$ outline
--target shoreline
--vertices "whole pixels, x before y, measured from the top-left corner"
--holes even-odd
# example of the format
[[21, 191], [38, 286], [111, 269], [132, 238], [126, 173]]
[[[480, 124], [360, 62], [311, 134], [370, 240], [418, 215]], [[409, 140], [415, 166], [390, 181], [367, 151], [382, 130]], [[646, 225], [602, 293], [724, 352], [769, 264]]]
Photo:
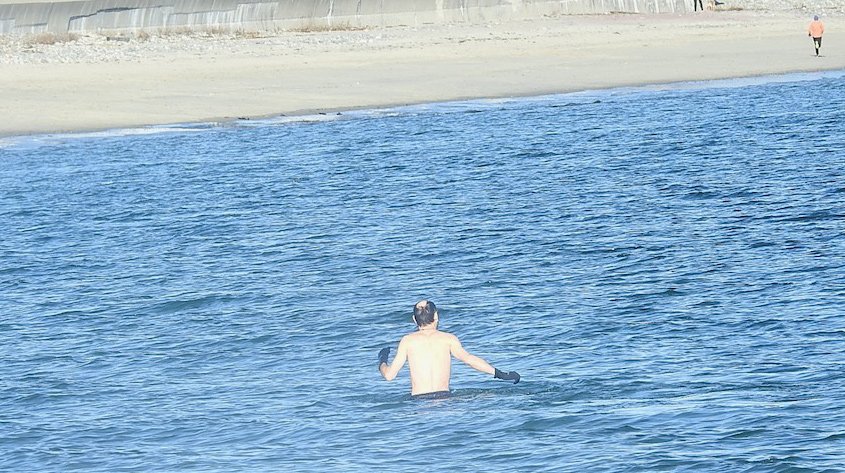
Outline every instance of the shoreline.
[[[782, 82], [776, 77], [784, 77], [783, 82], [810, 82], [828, 76], [845, 76], [845, 68], [805, 71], [801, 71], [689, 81], [652, 83], [592, 89], [575, 90], [524, 95], [514, 95], [498, 97], [473, 97], [460, 99], [402, 104], [389, 104], [332, 110], [301, 110], [288, 113], [274, 113], [255, 116], [225, 117], [185, 122], [146, 124], [121, 127], [67, 130], [18, 134], [0, 134], [0, 150], [6, 144], [33, 139], [88, 137], [94, 135], [150, 134], [186, 131], [199, 132], [227, 126], [235, 127], [248, 122], [272, 124], [279, 121], [291, 123], [317, 121], [318, 116], [337, 117], [368, 111], [386, 111], [407, 108], [488, 101], [508, 100], [519, 101], [574, 94], [598, 94], [604, 92], [622, 91], [634, 93], [658, 89], [706, 89], [711, 84], [722, 82], [744, 82], [737, 87]], [[819, 77], [799, 78], [802, 75], [814, 75]], [[714, 89], [724, 85], [712, 85]]]
[[[253, 38], [176, 37], [115, 44], [92, 38], [70, 43], [30, 46], [26, 52], [7, 47], [0, 50], [3, 73], [0, 77], [0, 113], [10, 118], [0, 125], [0, 137], [92, 132], [169, 125], [237, 122], [240, 116], [255, 120], [467, 100], [528, 97], [607, 89], [845, 69], [845, 40], [834, 34], [825, 35], [825, 57], [815, 58], [805, 32], [807, 20], [796, 12], [709, 12], [698, 15], [588, 15], [480, 25], [433, 25], [422, 28], [388, 28], [308, 33], [286, 33]], [[843, 17], [831, 17], [838, 24]]]

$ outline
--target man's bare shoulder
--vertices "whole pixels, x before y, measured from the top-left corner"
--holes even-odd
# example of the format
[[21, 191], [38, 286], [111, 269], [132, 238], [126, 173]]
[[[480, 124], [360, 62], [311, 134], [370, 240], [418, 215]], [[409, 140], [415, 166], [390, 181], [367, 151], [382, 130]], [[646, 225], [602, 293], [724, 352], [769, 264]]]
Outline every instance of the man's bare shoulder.
[[440, 336], [442, 336], [444, 340], [446, 340], [450, 343], [460, 343], [458, 337], [455, 335], [451, 333], [447, 332], [441, 332], [443, 331], [439, 332]]
[[442, 340], [451, 343], [455, 342], [459, 342], [458, 338], [453, 334], [447, 332], [439, 331], [435, 331], [437, 332], [426, 334], [419, 332], [413, 332], [406, 335], [402, 338], [400, 342], [405, 341], [409, 343], [415, 340], [430, 339], [432, 336]]

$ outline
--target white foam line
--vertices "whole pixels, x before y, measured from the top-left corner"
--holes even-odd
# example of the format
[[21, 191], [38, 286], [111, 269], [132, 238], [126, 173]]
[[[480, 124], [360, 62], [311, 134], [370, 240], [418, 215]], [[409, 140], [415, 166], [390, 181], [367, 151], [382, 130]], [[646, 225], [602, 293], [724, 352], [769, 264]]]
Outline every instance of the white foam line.
[[36, 135], [9, 137], [0, 139], [0, 149], [17, 148], [25, 148], [54, 145], [63, 143], [73, 140], [96, 139], [129, 136], [138, 136], [171, 133], [185, 133], [206, 131], [216, 126], [218, 123], [189, 123], [191, 124], [165, 125], [159, 125], [147, 127], [126, 128], [89, 132], [63, 133]]
[[314, 123], [336, 121], [341, 119], [349, 113], [333, 112], [333, 113], [286, 116], [281, 116], [263, 119], [251, 120], [240, 120], [232, 123], [237, 127], [251, 127], [269, 125], [303, 123]]

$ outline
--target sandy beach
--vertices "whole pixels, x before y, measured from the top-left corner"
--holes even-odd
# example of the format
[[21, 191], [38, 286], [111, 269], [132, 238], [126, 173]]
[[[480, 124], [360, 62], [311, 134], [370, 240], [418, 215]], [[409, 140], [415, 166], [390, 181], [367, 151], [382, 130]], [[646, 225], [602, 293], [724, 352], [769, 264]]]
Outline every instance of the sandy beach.
[[493, 24], [437, 25], [339, 31], [274, 33], [266, 35], [165, 35], [110, 42], [105, 36], [80, 36], [73, 41], [42, 44], [31, 38], [0, 38], [0, 136], [104, 129], [171, 123], [230, 120], [246, 117], [322, 112], [472, 98], [522, 96], [623, 86], [845, 68], [845, 37], [836, 26], [845, 23], [845, 15], [824, 17], [829, 31], [824, 38], [823, 56], [816, 58], [806, 31], [810, 18], [806, 12], [714, 11], [696, 14], [564, 16]]

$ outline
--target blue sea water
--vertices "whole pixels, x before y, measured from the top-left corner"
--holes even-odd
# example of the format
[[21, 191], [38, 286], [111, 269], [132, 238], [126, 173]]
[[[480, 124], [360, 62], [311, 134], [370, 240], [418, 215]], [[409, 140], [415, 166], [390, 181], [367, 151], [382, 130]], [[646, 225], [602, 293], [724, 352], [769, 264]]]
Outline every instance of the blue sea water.
[[[104, 133], [7, 139], [0, 148], [0, 468], [12, 472], [540, 471], [561, 472], [838, 472], [845, 464], [845, 72], [603, 91], [510, 100], [483, 100], [301, 118]], [[441, 307], [442, 328], [458, 335], [466, 348], [504, 370], [518, 370], [524, 381], [509, 385], [456, 363], [453, 368], [451, 400], [411, 400], [407, 368], [390, 384], [376, 373], [376, 353], [413, 329], [410, 308], [420, 298], [431, 298]]]

